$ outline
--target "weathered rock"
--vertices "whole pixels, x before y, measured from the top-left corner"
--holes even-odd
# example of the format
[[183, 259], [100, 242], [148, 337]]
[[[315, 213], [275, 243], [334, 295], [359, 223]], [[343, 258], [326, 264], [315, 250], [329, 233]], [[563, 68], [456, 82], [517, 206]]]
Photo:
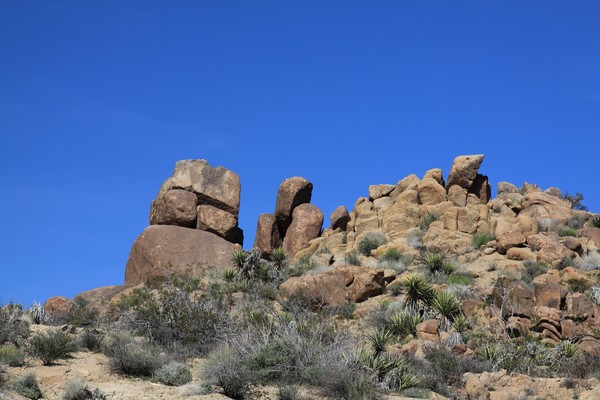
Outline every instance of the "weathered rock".
[[417, 226], [420, 220], [418, 209], [419, 209], [418, 205], [399, 200], [402, 198], [409, 192], [416, 193], [416, 191], [408, 190], [399, 196], [396, 203], [381, 215], [381, 225], [383, 229], [390, 238], [392, 240], [403, 237], [404, 232]]
[[583, 249], [581, 241], [579, 239], [572, 237], [565, 237], [563, 241], [563, 245], [570, 250], [575, 252], [582, 256], [583, 253]]
[[270, 257], [274, 249], [280, 247], [283, 243], [279, 235], [279, 230], [277, 226], [276, 219], [273, 214], [260, 214], [258, 220], [255, 238], [254, 247], [259, 248], [265, 257]]
[[196, 207], [198, 202], [197, 196], [193, 193], [186, 190], [178, 189], [172, 189], [158, 195], [157, 199], [152, 202], [150, 217], [150, 225], [174, 225], [186, 227], [195, 227], [196, 223], [197, 215]]
[[417, 338], [421, 340], [436, 341], [438, 337], [439, 322], [434, 319], [430, 319], [422, 322], [416, 325]]
[[350, 216], [345, 206], [342, 205], [338, 207], [330, 214], [330, 218], [331, 228], [334, 230], [338, 228], [345, 232], [347, 225], [350, 220]]
[[412, 174], [399, 181], [396, 185], [395, 189], [390, 193], [390, 197], [396, 198], [406, 190], [410, 188], [414, 189], [419, 182], [419, 178], [416, 175]]
[[61, 296], [55, 296], [49, 298], [43, 305], [44, 309], [47, 313], [60, 312], [66, 312], [70, 309], [69, 304], [69, 299], [65, 297]]
[[369, 186], [368, 192], [369, 194], [369, 200], [373, 201], [374, 200], [382, 197], [387, 196], [395, 189], [395, 185], [387, 184], [380, 184], [378, 185], [373, 185]]
[[325, 273], [314, 275], [307, 275], [291, 278], [280, 285], [280, 295], [285, 298], [298, 293], [311, 301], [314, 307], [325, 306], [338, 306], [348, 302], [361, 302], [371, 297], [382, 294], [385, 283], [383, 270], [357, 266], [341, 266]]
[[569, 291], [564, 287], [555, 283], [547, 283], [535, 287], [535, 302], [536, 306], [541, 306], [559, 309], [563, 308], [566, 297]]
[[444, 187], [445, 187], [445, 183], [443, 177], [443, 173], [441, 169], [437, 168], [433, 168], [433, 169], [428, 170], [423, 177], [423, 180], [428, 179], [433, 179], [439, 184]]
[[243, 239], [243, 235], [238, 227], [237, 217], [232, 214], [210, 205], [199, 205], [197, 208], [198, 221], [197, 219], [197, 229], [213, 233], [233, 243], [242, 244]]
[[198, 276], [208, 268], [224, 268], [230, 266], [232, 253], [240, 247], [209, 232], [169, 225], [153, 225], [146, 228], [133, 244], [126, 266], [125, 279], [125, 285], [134, 285], [147, 282], [157, 277], [165, 277], [173, 274]]
[[519, 191], [521, 193], [524, 195], [531, 193], [541, 192], [541, 191], [540, 187], [536, 184], [531, 184], [527, 182], [524, 182]]
[[535, 254], [528, 248], [524, 247], [525, 248], [514, 247], [507, 249], [506, 254], [507, 258], [511, 260], [522, 261], [530, 260], [534, 262], [537, 258]]
[[292, 214], [294, 209], [301, 204], [310, 203], [313, 185], [307, 179], [300, 177], [293, 177], [284, 180], [279, 186], [276, 202], [275, 215], [281, 236], [284, 237], [287, 230], [292, 221]]
[[499, 182], [497, 185], [497, 190], [498, 194], [507, 193], [519, 193], [519, 191], [517, 187], [513, 184], [508, 182]]
[[584, 227], [581, 232], [582, 236], [587, 238], [594, 242], [597, 247], [600, 247], [600, 228], [592, 227]]
[[569, 293], [566, 297], [565, 306], [566, 304], [566, 318], [582, 321], [590, 318], [596, 318], [596, 313], [597, 307], [588, 296], [582, 293]]
[[558, 198], [560, 199], [564, 198], [560, 189], [555, 187], [552, 187], [545, 190], [544, 193]]
[[165, 181], [160, 189], [159, 196], [168, 191], [174, 189], [184, 189], [197, 195], [199, 204], [207, 204], [212, 205], [222, 210], [227, 211], [237, 216], [239, 212], [241, 186], [239, 176], [235, 173], [223, 167], [211, 167], [206, 160], [201, 159], [199, 160], [183, 160], [177, 162], [172, 176]]
[[502, 311], [502, 316], [506, 319], [511, 316], [530, 317], [534, 304], [534, 289], [523, 282], [507, 276], [500, 276], [497, 281], [492, 293], [492, 297], [496, 306]]
[[472, 185], [469, 190], [469, 193], [475, 194], [479, 200], [481, 204], [486, 204], [491, 198], [491, 187], [488, 180], [488, 176], [477, 174], [475, 179]]
[[319, 208], [311, 204], [305, 203], [294, 208], [292, 216], [292, 222], [287, 231], [283, 245], [289, 257], [293, 258], [297, 252], [307, 247], [310, 241], [318, 237], [320, 234], [323, 222], [323, 214]]
[[458, 231], [471, 234], [476, 232], [477, 228], [477, 223], [479, 219], [479, 211], [473, 208], [463, 207], [449, 207], [443, 215], [444, 228], [450, 231]]
[[529, 192], [523, 197], [522, 204], [522, 210], [518, 215], [527, 216], [536, 219], [548, 218], [555, 219], [569, 219], [573, 214], [569, 203], [563, 200], [542, 192]]
[[478, 173], [479, 168], [483, 161], [485, 155], [472, 155], [468, 156], [459, 156], [455, 158], [449, 174], [446, 186], [448, 189], [454, 185], [457, 185], [466, 189], [470, 189]]
[[452, 185], [448, 190], [448, 200], [452, 202], [455, 206], [460, 207], [464, 207], [466, 206], [468, 190], [457, 185]]
[[394, 204], [394, 200], [391, 197], [387, 196], [386, 197], [382, 197], [373, 201], [373, 207], [374, 209], [378, 214], [384, 212], [390, 208]]
[[417, 185], [417, 190], [419, 198], [419, 203], [424, 205], [428, 205], [437, 204], [446, 201], [446, 192], [443, 186], [440, 185], [436, 180], [429, 178], [420, 181]]
[[497, 249], [500, 254], [505, 254], [510, 248], [523, 246], [527, 240], [520, 232], [516, 231], [511, 231], [501, 234], [497, 239]]

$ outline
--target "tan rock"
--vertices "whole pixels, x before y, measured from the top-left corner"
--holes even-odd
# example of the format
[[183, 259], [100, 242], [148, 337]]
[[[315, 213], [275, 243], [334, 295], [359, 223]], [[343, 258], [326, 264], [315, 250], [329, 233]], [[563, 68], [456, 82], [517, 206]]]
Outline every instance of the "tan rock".
[[369, 200], [373, 201], [373, 200], [386, 196], [388, 196], [396, 187], [395, 185], [387, 184], [380, 184], [378, 185], [373, 185], [369, 186], [368, 193], [369, 191]]
[[458, 230], [458, 231], [471, 234], [476, 232], [477, 228], [477, 223], [479, 219], [479, 210], [477, 209], [465, 207], [451, 207], [447, 209], [442, 218], [444, 222], [444, 228], [450, 231]]
[[594, 242], [597, 247], [600, 247], [600, 228], [590, 227], [584, 227], [581, 232], [581, 236], [585, 237], [589, 239]]
[[524, 246], [527, 240], [520, 232], [516, 231], [511, 231], [501, 234], [497, 239], [497, 249], [500, 254], [506, 254], [509, 248]]
[[428, 179], [434, 179], [437, 183], [443, 187], [445, 187], [445, 183], [443, 177], [443, 173], [441, 169], [438, 168], [434, 168], [427, 171], [426, 172], [423, 177], [423, 180]]
[[178, 189], [172, 189], [161, 193], [152, 203], [150, 217], [150, 225], [176, 225], [186, 227], [195, 227], [197, 215], [196, 208], [198, 200], [195, 194], [186, 190]]
[[537, 258], [535, 254], [528, 248], [522, 248], [514, 247], [508, 249], [506, 253], [507, 258], [511, 260], [521, 261], [530, 260], [535, 261]]
[[518, 215], [527, 216], [536, 219], [548, 218], [557, 219], [569, 219], [573, 214], [569, 203], [563, 200], [542, 192], [530, 192], [523, 197], [522, 206], [522, 210]]
[[523, 282], [514, 279], [507, 276], [500, 276], [497, 281], [492, 293], [492, 297], [494, 301], [495, 306], [502, 310], [502, 314], [505, 319], [511, 316], [530, 317], [534, 304], [534, 289]]
[[275, 216], [272, 214], [260, 214], [258, 219], [255, 238], [254, 247], [259, 248], [265, 257], [270, 257], [274, 249], [282, 246], [282, 241], [280, 237]]
[[320, 234], [323, 222], [323, 214], [319, 208], [311, 204], [305, 203], [294, 208], [292, 216], [292, 222], [287, 230], [283, 245], [289, 257], [293, 258], [297, 252], [307, 247], [310, 241], [318, 237]]
[[419, 202], [418, 194], [417, 190], [409, 189], [407, 189], [398, 196], [396, 200], [398, 202], [403, 203], [418, 204]]
[[274, 215], [275, 215], [281, 236], [285, 236], [285, 233], [292, 221], [292, 214], [294, 209], [301, 204], [310, 203], [313, 185], [309, 181], [302, 177], [297, 177], [299, 176], [286, 179], [280, 184], [278, 191]]
[[395, 198], [397, 197], [409, 188], [415, 188], [420, 180], [416, 175], [412, 174], [399, 181], [396, 185], [395, 189], [390, 193], [390, 197]]
[[519, 193], [519, 191], [517, 187], [513, 184], [508, 182], [498, 182], [497, 187], [497, 192], [498, 194], [507, 193]]
[[460, 207], [464, 207], [466, 206], [468, 190], [458, 185], [452, 185], [448, 190], [448, 200], [452, 202], [455, 206]]
[[213, 205], [218, 208], [229, 212], [237, 216], [239, 212], [240, 196], [241, 188], [239, 176], [235, 173], [223, 167], [211, 167], [206, 160], [200, 159], [198, 160], [183, 160], [177, 162], [172, 176], [165, 181], [161, 187], [159, 195], [164, 193], [172, 189], [184, 189], [192, 192], [196, 194], [200, 203]]
[[197, 219], [197, 229], [213, 233], [233, 243], [237, 243], [241, 245], [243, 242], [243, 235], [238, 227], [237, 217], [227, 212], [210, 205], [199, 205], [197, 208], [198, 221]]
[[416, 329], [417, 334], [417, 338], [421, 340], [434, 341], [438, 339], [438, 334], [439, 322], [434, 319], [429, 319], [417, 324]]
[[339, 228], [343, 231], [345, 231], [350, 220], [350, 216], [346, 207], [342, 205], [338, 207], [330, 214], [330, 218], [331, 228], [334, 230]]
[[440, 185], [435, 179], [427, 178], [418, 183], [417, 188], [418, 195], [420, 204], [428, 205], [433, 204], [437, 204], [446, 201], [446, 192], [443, 186]]
[[596, 313], [597, 307], [588, 296], [582, 293], [569, 293], [566, 297], [566, 317], [570, 319], [583, 320], [594, 318], [596, 317]]
[[582, 256], [583, 253], [583, 249], [581, 241], [579, 239], [572, 237], [565, 237], [563, 241], [563, 245], [570, 250], [575, 252]]
[[468, 156], [460, 156], [456, 157], [451, 168], [446, 185], [448, 189], [453, 185], [457, 185], [466, 189], [470, 189], [478, 173], [479, 168], [483, 161], [485, 155], [472, 155]]
[[208, 268], [225, 268], [231, 266], [231, 257], [234, 251], [240, 247], [214, 234], [208, 232], [192, 229], [169, 225], [153, 225], [146, 228], [133, 244], [126, 266], [125, 279], [125, 285], [135, 285], [141, 283], [146, 283], [157, 277], [165, 277], [174, 274], [190, 274], [197, 277]]
[[373, 206], [374, 210], [378, 213], [381, 213], [387, 210], [394, 204], [394, 200], [390, 197], [385, 196], [387, 197], [382, 197], [377, 199], [373, 201]]
[[568, 292], [568, 290], [564, 287], [555, 283], [544, 283], [546, 284], [536, 285], [535, 290], [535, 302], [536, 306], [541, 306], [548, 307], [556, 309], [560, 309], [562, 304], [563, 306]]

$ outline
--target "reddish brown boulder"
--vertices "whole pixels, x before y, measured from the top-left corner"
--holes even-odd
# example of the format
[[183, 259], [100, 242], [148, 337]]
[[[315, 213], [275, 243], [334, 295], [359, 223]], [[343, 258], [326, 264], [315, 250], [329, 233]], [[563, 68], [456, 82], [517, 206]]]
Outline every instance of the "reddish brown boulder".
[[572, 237], [568, 236], [570, 237], [565, 237], [563, 242], [564, 246], [570, 250], [575, 252], [582, 256], [583, 252], [583, 248], [580, 240], [576, 238]]
[[455, 158], [449, 174], [446, 186], [449, 189], [453, 185], [457, 185], [466, 189], [470, 189], [474, 181], [478, 174], [478, 171], [484, 159], [484, 155], [470, 155], [468, 156], [459, 156]]
[[315, 307], [328, 305], [334, 307], [349, 302], [361, 302], [371, 297], [382, 294], [385, 283], [383, 270], [366, 267], [354, 266], [342, 266], [321, 274], [292, 277], [280, 285], [280, 296], [284, 298], [295, 295], [304, 296]]
[[564, 307], [566, 297], [569, 291], [564, 287], [555, 283], [547, 283], [535, 287], [535, 306], [543, 306], [557, 309], [561, 309], [561, 306]]
[[197, 224], [197, 229], [213, 233], [233, 243], [242, 244], [243, 237], [241, 231], [238, 227], [238, 221], [236, 216], [228, 212], [219, 209], [213, 206], [204, 204], [197, 207], [197, 213], [198, 217]]
[[239, 176], [235, 173], [223, 167], [211, 167], [206, 160], [201, 159], [199, 160], [184, 160], [177, 162], [172, 176], [165, 181], [161, 187], [159, 194], [160, 195], [172, 189], [184, 189], [194, 193], [198, 198], [200, 204], [207, 204], [212, 205], [222, 210], [227, 211], [237, 216], [239, 212], [241, 186]]
[[240, 247], [223, 239], [218, 236], [208, 232], [192, 229], [169, 225], [153, 225], [146, 228], [133, 244], [126, 266], [125, 279], [125, 285], [134, 285], [147, 282], [157, 277], [165, 277], [174, 274], [182, 275], [188, 273], [194, 276], [199, 276], [201, 272], [209, 268], [224, 268], [230, 266], [233, 252]]
[[197, 215], [196, 208], [198, 200], [194, 193], [180, 189], [172, 189], [160, 194], [152, 203], [150, 217], [150, 225], [176, 225], [186, 227], [195, 227]]
[[516, 231], [511, 231], [501, 234], [497, 239], [497, 249], [500, 254], [505, 254], [511, 248], [524, 246], [527, 240], [520, 232]]
[[301, 177], [293, 177], [284, 180], [280, 185], [277, 196], [274, 215], [275, 215], [281, 236], [285, 236], [287, 230], [292, 221], [292, 214], [294, 209], [298, 206], [305, 203], [310, 203], [313, 187], [312, 183]]
[[497, 190], [498, 194], [507, 193], [519, 193], [519, 191], [517, 187], [513, 184], [508, 182], [499, 182], [497, 185]]
[[350, 220], [350, 216], [345, 206], [340, 206], [334, 210], [330, 215], [330, 219], [331, 227], [334, 230], [338, 228], [345, 232], [347, 225]]
[[492, 293], [492, 297], [496, 306], [502, 311], [502, 316], [506, 319], [511, 316], [530, 317], [534, 304], [534, 297], [535, 293], [533, 288], [523, 282], [507, 276], [500, 276], [497, 281]]
[[272, 214], [260, 214], [258, 219], [254, 247], [259, 248], [264, 256], [269, 257], [275, 248], [282, 246], [282, 241], [279, 235], [279, 231], [277, 225], [275, 216]]
[[49, 313], [60, 312], [67, 312], [69, 309], [69, 299], [65, 297], [61, 296], [55, 296], [50, 298], [44, 303], [44, 307], [45, 311]]
[[323, 222], [323, 214], [319, 208], [311, 204], [304, 203], [294, 209], [292, 216], [292, 222], [287, 230], [283, 245], [289, 257], [293, 258], [297, 252], [307, 247], [309, 242], [320, 235]]

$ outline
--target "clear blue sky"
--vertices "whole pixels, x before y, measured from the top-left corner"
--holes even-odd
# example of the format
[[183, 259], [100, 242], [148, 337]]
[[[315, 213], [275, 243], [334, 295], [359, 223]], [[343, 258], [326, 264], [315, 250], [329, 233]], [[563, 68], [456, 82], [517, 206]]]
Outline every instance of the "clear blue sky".
[[487, 157], [480, 171], [490, 176], [492, 184], [505, 180], [519, 185], [525, 181], [582, 193], [591, 211], [600, 211], [599, 159], [600, 123], [600, 2], [398, 1], [16, 1], [0, 0], [0, 175], [2, 182], [0, 201], [0, 297], [3, 303], [13, 300], [28, 304], [57, 294], [71, 297], [84, 290], [122, 283], [130, 245], [147, 225], [150, 202], [179, 159], [201, 158], [236, 171], [242, 179], [241, 225], [246, 235], [245, 248], [252, 245], [258, 213], [273, 211], [278, 184], [289, 176], [302, 175], [314, 183], [313, 201], [327, 216], [340, 203], [350, 208], [372, 183], [394, 183], [410, 173], [423, 174], [428, 168], [441, 167], [446, 175], [456, 154], [484, 153]]

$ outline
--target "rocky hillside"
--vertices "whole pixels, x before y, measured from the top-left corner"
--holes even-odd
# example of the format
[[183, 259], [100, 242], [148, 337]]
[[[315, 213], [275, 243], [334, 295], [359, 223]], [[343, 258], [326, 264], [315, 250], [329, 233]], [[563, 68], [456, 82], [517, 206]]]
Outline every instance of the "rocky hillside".
[[[7, 370], [11, 380], [30, 370], [37, 372], [47, 398], [60, 398], [73, 375], [124, 398], [185, 398], [197, 396], [227, 396], [231, 398], [337, 398], [358, 399], [410, 397], [488, 399], [600, 399], [600, 279], [600, 217], [582, 209], [578, 198], [563, 194], [556, 187], [543, 190], [532, 184], [497, 183], [497, 197], [492, 199], [489, 178], [480, 173], [484, 155], [457, 156], [446, 178], [440, 168], [427, 171], [422, 178], [411, 174], [395, 184], [371, 185], [350, 211], [341, 205], [329, 217], [330, 226], [323, 230], [323, 212], [310, 203], [313, 185], [302, 177], [287, 178], [280, 185], [272, 213], [259, 215], [253, 251], [242, 251], [243, 233], [238, 226], [241, 186], [238, 175], [222, 167], [212, 167], [204, 160], [179, 161], [151, 205], [150, 224], [133, 244], [126, 268], [124, 285], [95, 289], [71, 299], [51, 297], [42, 308], [43, 318], [33, 322], [62, 326], [74, 340], [95, 331], [105, 344], [97, 346], [104, 354], [79, 352], [54, 366], [41, 366], [30, 334], [1, 342], [33, 357]], [[119, 347], [115, 332], [129, 332], [131, 342], [155, 347], [157, 360], [183, 363], [191, 372], [187, 389], [169, 389], [156, 370], [140, 375], [114, 365], [116, 356], [105, 343]], [[32, 316], [31, 310], [23, 315], [4, 310], [5, 327]], [[233, 391], [225, 371], [236, 370], [231, 379], [245, 384]], [[93, 371], [77, 372], [87, 361], [96, 366]], [[10, 389], [5, 396], [18, 396]], [[117, 381], [123, 390], [113, 390]]]

